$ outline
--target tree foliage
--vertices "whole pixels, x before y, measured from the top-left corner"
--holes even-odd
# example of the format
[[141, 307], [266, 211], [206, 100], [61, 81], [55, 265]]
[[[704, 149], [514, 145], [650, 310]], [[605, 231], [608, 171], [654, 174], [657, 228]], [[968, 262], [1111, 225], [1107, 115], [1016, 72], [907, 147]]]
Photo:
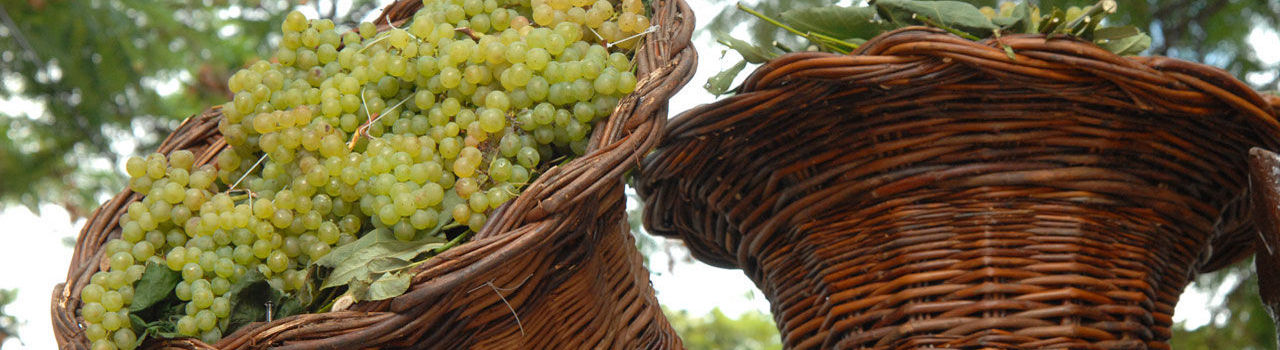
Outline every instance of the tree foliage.
[[[1187, 325], [1182, 323], [1175, 325], [1173, 338], [1170, 343], [1173, 349], [1232, 349], [1273, 350], [1277, 348], [1275, 324], [1264, 307], [1258, 293], [1257, 275], [1253, 273], [1253, 261], [1246, 260], [1220, 271], [1200, 275], [1191, 288], [1222, 300], [1222, 304], [1204, 305], [1209, 314], [1210, 323], [1194, 329], [1188, 329]], [[1232, 288], [1218, 288], [1233, 284]]]
[[17, 289], [0, 289], [0, 345], [2, 345], [8, 337], [18, 338], [17, 329], [19, 325], [17, 318], [11, 315], [7, 314], [4, 310], [6, 306], [16, 300], [17, 293]]
[[[1270, 80], [1254, 85], [1261, 90], [1277, 90], [1280, 86], [1280, 74], [1274, 73], [1280, 68], [1280, 64], [1263, 62], [1255, 53], [1248, 39], [1253, 30], [1274, 30], [1280, 26], [1280, 1], [1270, 0], [1237, 1], [1219, 0], [1175, 0], [1169, 1], [1117, 0], [1117, 12], [1108, 16], [1106, 20], [1112, 23], [1134, 25], [1147, 31], [1154, 40], [1151, 47], [1141, 54], [1174, 57], [1221, 67], [1242, 79], [1251, 74], [1270, 75]], [[713, 33], [747, 34], [742, 39], [757, 43], [776, 43], [780, 47], [801, 48], [807, 45], [800, 38], [745, 12], [737, 10], [733, 5], [740, 0], [710, 0], [723, 8], [703, 31]], [[759, 0], [750, 7], [772, 18], [781, 18], [783, 12], [792, 9], [830, 5], [832, 0]], [[1031, 0], [1042, 8], [1066, 8], [1072, 6], [1084, 7], [1095, 4], [1097, 0]], [[1008, 1], [986, 0], [965, 0], [973, 5], [998, 7], [999, 3]], [[867, 1], [853, 1], [859, 5]]]
[[[38, 203], [64, 204], [75, 216], [96, 205], [102, 194], [116, 192], [124, 186], [115, 162], [130, 153], [152, 149], [183, 118], [228, 99], [226, 84], [228, 73], [258, 57], [269, 57], [267, 41], [279, 40], [278, 28], [287, 10], [299, 6], [298, 1], [270, 0], [85, 0], [19, 0], [0, 3], [0, 101], [11, 107], [34, 103], [33, 116], [13, 107], [0, 109], [0, 161], [0, 205], [17, 202], [35, 209]], [[340, 15], [362, 14], [374, 9], [373, 0], [356, 1], [354, 8]], [[334, 1], [316, 1], [317, 13], [340, 16]], [[134, 149], [116, 150], [121, 139], [140, 141]], [[179, 86], [169, 95], [156, 90], [175, 84]], [[350, 18], [336, 18], [341, 24]], [[330, 4], [324, 12], [321, 3]]]
[[781, 349], [781, 339], [775, 324], [768, 314], [753, 311], [743, 314], [736, 318], [727, 317], [718, 307], [704, 316], [694, 316], [683, 310], [674, 311], [664, 308], [664, 312], [675, 330], [680, 335], [685, 347], [691, 350], [754, 350]]

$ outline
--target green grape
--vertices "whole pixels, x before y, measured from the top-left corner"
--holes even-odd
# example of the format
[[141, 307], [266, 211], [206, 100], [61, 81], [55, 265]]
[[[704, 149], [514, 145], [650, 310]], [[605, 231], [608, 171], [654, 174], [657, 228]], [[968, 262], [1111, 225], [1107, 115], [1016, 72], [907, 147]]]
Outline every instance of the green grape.
[[100, 285], [91, 283], [87, 286], [81, 291], [81, 301], [87, 303], [91, 303], [100, 301], [103, 294], [106, 290]]
[[101, 303], [93, 302], [86, 302], [81, 309], [81, 315], [86, 322], [93, 323], [100, 323], [103, 319], [107, 311]]
[[117, 349], [114, 342], [109, 339], [100, 339], [95, 341], [91, 345], [91, 350], [113, 350]]
[[101, 324], [107, 331], [111, 332], [115, 331], [128, 324], [128, 319], [120, 317], [120, 314], [115, 312], [106, 312], [103, 316]]
[[194, 317], [190, 315], [186, 315], [179, 318], [176, 324], [176, 329], [178, 333], [189, 336], [194, 336], [199, 333], [199, 329], [197, 321]]
[[181, 273], [183, 280], [188, 281], [193, 281], [202, 278], [204, 271], [198, 263], [193, 262], [189, 262], [184, 264], [182, 268]]
[[133, 330], [127, 327], [115, 331], [112, 337], [116, 347], [120, 349], [133, 349], [137, 347], [137, 337]]
[[124, 305], [123, 296], [118, 291], [112, 290], [105, 292], [102, 296], [100, 302], [106, 312], [114, 312], [120, 310]]
[[86, 325], [85, 330], [86, 337], [91, 341], [95, 342], [101, 339], [106, 339], [109, 333], [101, 324], [95, 323], [91, 323]]

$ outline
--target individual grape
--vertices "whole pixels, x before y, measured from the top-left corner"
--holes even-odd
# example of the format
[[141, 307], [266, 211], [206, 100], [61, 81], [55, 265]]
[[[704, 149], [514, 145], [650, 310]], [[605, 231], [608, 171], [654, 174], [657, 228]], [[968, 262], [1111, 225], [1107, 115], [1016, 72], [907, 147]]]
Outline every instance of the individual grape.
[[108, 312], [103, 315], [101, 325], [109, 332], [115, 331], [128, 324], [128, 320], [121, 317], [119, 313], [113, 312]]
[[89, 303], [97, 302], [101, 300], [101, 297], [106, 290], [100, 285], [91, 283], [84, 288], [81, 292], [81, 298], [82, 302]]
[[112, 336], [115, 346], [120, 349], [133, 349], [137, 347], [137, 337], [131, 328], [123, 328], [116, 331]]
[[202, 278], [204, 273], [202, 268], [198, 263], [194, 262], [188, 262], [183, 265], [181, 273], [184, 281], [193, 281]]
[[95, 341], [91, 345], [91, 350], [113, 350], [117, 349], [114, 342], [109, 339], [100, 339]]
[[109, 333], [107, 331], [101, 324], [96, 323], [93, 323], [86, 325], [85, 330], [86, 337], [91, 341], [95, 342], [101, 339], [106, 339]]
[[108, 291], [103, 294], [101, 300], [101, 304], [106, 312], [114, 312], [120, 310], [124, 306], [124, 302], [123, 298], [118, 291], [112, 290], [113, 291]]
[[95, 323], [100, 323], [107, 312], [105, 308], [101, 303], [93, 302], [88, 302], [83, 305], [81, 309], [81, 315], [86, 322]]
[[186, 315], [179, 318], [176, 324], [176, 329], [178, 333], [189, 336], [195, 336], [199, 334], [199, 329], [197, 321], [194, 316]]

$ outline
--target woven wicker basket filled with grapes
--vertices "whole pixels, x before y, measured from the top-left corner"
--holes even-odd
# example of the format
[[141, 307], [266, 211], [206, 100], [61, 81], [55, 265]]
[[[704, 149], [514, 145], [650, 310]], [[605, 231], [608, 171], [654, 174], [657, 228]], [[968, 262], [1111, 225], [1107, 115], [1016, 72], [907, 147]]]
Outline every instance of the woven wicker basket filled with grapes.
[[691, 78], [695, 54], [689, 43], [694, 17], [684, 1], [441, 1], [403, 0], [389, 5], [375, 22], [340, 31], [330, 22], [291, 14], [285, 19], [283, 44], [272, 61], [255, 63], [230, 78], [235, 100], [185, 120], [151, 157], [129, 159], [130, 187], [97, 209], [81, 232], [66, 283], [55, 288], [52, 299], [54, 326], [60, 346], [67, 349], [160, 348], [678, 348], [681, 344], [660, 310], [625, 218], [623, 174], [657, 143], [666, 121], [666, 100]]
[[1252, 254], [1255, 227], [1249, 211], [1247, 161], [1250, 147], [1280, 147], [1279, 98], [1263, 97], [1218, 68], [1164, 57], [1122, 57], [1078, 38], [1060, 35], [1012, 34], [972, 41], [939, 28], [909, 27], [876, 36], [848, 54], [809, 52], [787, 54], [764, 63], [747, 78], [735, 95], [674, 117], [659, 148], [643, 162], [637, 188], [645, 203], [645, 225], [652, 233], [684, 239], [696, 258], [716, 266], [741, 269], [765, 292], [787, 348], [896, 349], [935, 348], [960, 349], [1167, 349], [1173, 309], [1182, 290], [1197, 273], [1218, 269]]

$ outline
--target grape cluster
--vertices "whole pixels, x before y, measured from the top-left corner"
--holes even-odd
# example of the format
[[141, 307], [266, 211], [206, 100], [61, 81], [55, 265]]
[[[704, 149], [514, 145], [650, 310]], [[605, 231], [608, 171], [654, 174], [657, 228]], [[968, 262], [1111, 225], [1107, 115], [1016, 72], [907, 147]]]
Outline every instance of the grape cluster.
[[294, 11], [282, 23], [283, 38], [273, 61], [259, 61], [234, 74], [228, 83], [235, 97], [223, 106], [219, 130], [229, 146], [212, 164], [197, 167], [194, 154], [184, 151], [130, 158], [126, 164], [132, 189], [143, 196], [120, 218], [121, 236], [106, 243], [103, 268], [81, 292], [86, 333], [95, 349], [136, 348], [139, 330], [131, 328], [129, 310], [135, 286], [149, 261], [182, 274], [175, 295], [185, 303], [185, 314], [173, 316], [178, 333], [213, 343], [221, 337], [232, 309], [229, 288], [250, 272], [262, 273], [272, 287], [288, 293], [308, 284], [308, 265], [342, 244], [349, 243], [370, 230], [388, 230], [406, 242], [439, 232], [448, 222], [479, 231], [491, 211], [512, 199], [536, 174], [559, 159], [583, 154], [594, 122], [608, 116], [621, 98], [637, 87], [630, 52], [650, 25], [640, 0], [621, 0], [620, 11], [608, 0], [428, 0], [409, 22], [382, 30], [367, 21], [353, 30], [339, 29], [329, 20], [310, 20]]

